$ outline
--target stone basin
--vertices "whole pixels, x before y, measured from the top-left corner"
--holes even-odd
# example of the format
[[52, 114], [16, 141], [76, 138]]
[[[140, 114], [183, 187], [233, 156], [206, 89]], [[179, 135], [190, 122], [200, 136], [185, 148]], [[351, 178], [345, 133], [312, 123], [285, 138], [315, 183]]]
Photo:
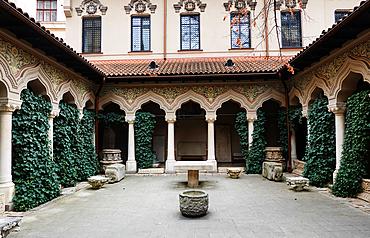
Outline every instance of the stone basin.
[[179, 194], [180, 209], [181, 213], [185, 216], [189, 216], [194, 217], [201, 216], [206, 214], [208, 210], [209, 202], [208, 194], [206, 191], [200, 190], [185, 190]]

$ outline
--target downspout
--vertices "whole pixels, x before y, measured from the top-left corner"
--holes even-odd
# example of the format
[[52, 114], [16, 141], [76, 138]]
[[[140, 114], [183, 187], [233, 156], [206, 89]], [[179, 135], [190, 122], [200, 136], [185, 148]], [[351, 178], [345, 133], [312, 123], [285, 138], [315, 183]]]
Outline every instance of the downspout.
[[281, 72], [279, 72], [279, 76], [282, 82], [285, 89], [285, 97], [286, 103], [287, 121], [287, 128], [288, 152], [288, 167], [287, 171], [290, 172], [292, 171], [291, 154], [291, 142], [290, 129], [289, 112], [289, 103], [288, 88], [284, 80], [283, 79]]
[[265, 35], [266, 51], [266, 57], [269, 57], [269, 48], [268, 31], [268, 22], [267, 13], [268, 15], [267, 6], [267, 0], [264, 0], [264, 10], [265, 26]]
[[164, 60], [166, 60], [167, 56], [167, 51], [166, 53], [167, 49], [167, 0], [164, 0], [164, 47], [163, 45], [164, 49], [164, 56], [163, 54]]
[[[102, 83], [101, 83], [99, 88], [95, 96], [95, 113], [96, 117], [98, 114], [98, 111], [99, 95], [106, 80], [106, 77], [104, 77]], [[95, 119], [95, 145], [96, 153], [100, 161], [99, 155], [98, 144], [98, 124], [99, 122], [97, 117]]]

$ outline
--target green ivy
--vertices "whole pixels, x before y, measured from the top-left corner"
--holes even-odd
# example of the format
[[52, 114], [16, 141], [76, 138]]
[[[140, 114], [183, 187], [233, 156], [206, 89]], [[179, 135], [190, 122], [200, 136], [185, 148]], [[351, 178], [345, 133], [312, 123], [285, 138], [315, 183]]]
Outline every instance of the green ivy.
[[147, 168], [151, 166], [153, 162], [153, 154], [151, 149], [152, 135], [154, 131], [156, 121], [155, 120], [155, 115], [148, 112], [137, 112], [135, 118], [135, 122], [134, 127], [135, 131], [136, 159], [138, 167], [142, 169]]
[[121, 124], [126, 126], [125, 117], [124, 115], [120, 115], [116, 113], [112, 112], [108, 112], [110, 113], [102, 114], [98, 114], [97, 117], [99, 121], [100, 122], [104, 123], [105, 127], [105, 128], [109, 128], [114, 124]]
[[77, 164], [77, 180], [80, 181], [85, 180], [89, 177], [96, 174], [98, 172], [99, 162], [97, 156], [95, 152], [95, 147], [93, 143], [94, 128], [94, 124], [95, 116], [94, 114], [84, 109], [83, 113], [84, 115], [79, 125], [78, 142], [78, 148], [77, 152], [78, 154], [77, 159], [78, 157]]
[[[278, 127], [280, 131], [280, 137], [278, 142], [281, 143], [282, 151], [283, 158], [288, 158], [288, 143], [287, 124], [287, 120], [286, 116], [288, 111], [284, 109], [280, 109], [278, 113]], [[289, 117], [290, 131], [296, 130], [295, 129], [296, 122], [297, 123], [302, 124], [303, 122], [302, 110], [301, 108], [297, 108], [295, 109], [289, 108], [288, 113], [289, 111]]]
[[54, 118], [54, 129], [53, 140], [54, 149], [53, 151], [55, 160], [58, 165], [58, 174], [60, 179], [60, 183], [65, 187], [75, 186], [78, 177], [77, 166], [78, 166], [77, 162], [79, 150], [78, 141], [79, 113], [78, 109], [75, 108], [60, 101], [59, 107], [60, 111], [58, 116]]
[[346, 105], [347, 111], [345, 124], [346, 128], [341, 160], [341, 165], [338, 172], [334, 186], [332, 188], [333, 194], [337, 196], [348, 197], [356, 197], [357, 193], [361, 192], [361, 179], [366, 173], [365, 166], [366, 158], [365, 158], [368, 153], [367, 144], [370, 138], [370, 120], [369, 122], [370, 114], [370, 99], [369, 95], [370, 91], [363, 91], [349, 97]]
[[15, 195], [13, 200], [16, 211], [25, 211], [51, 200], [60, 194], [59, 185], [55, 164], [50, 155], [50, 144], [48, 132], [50, 127], [49, 124], [49, 117], [52, 107], [50, 103], [46, 101], [41, 95], [35, 95], [28, 89], [21, 92], [22, 108], [13, 113], [12, 125], [13, 127], [12, 134], [13, 180], [15, 187]]
[[307, 149], [303, 160], [306, 161], [305, 170], [303, 176], [308, 178], [310, 180], [310, 184], [315, 186], [322, 187], [326, 185], [330, 181], [332, 181], [332, 177], [335, 166], [336, 157], [335, 134], [335, 119], [333, 113], [328, 112], [328, 101], [326, 97], [316, 99], [308, 112], [309, 130], [309, 136]]
[[251, 174], [261, 174], [262, 172], [262, 164], [264, 161], [266, 156], [265, 153], [265, 147], [267, 143], [263, 134], [264, 134], [265, 130], [265, 124], [266, 120], [264, 116], [264, 112], [258, 109], [257, 114], [257, 119], [253, 124], [254, 128], [252, 137], [253, 139], [249, 154], [247, 161], [246, 173]]
[[236, 129], [239, 136], [239, 141], [241, 148], [241, 152], [243, 153], [243, 157], [246, 161], [247, 160], [249, 151], [248, 148], [249, 148], [248, 139], [248, 123], [247, 119], [246, 114], [245, 112], [239, 112], [237, 115], [236, 119], [235, 128]]

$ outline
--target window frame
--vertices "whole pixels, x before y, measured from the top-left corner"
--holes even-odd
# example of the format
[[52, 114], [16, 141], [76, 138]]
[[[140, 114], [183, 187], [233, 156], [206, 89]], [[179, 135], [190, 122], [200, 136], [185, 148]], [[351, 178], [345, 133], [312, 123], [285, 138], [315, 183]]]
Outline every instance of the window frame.
[[[37, 0], [36, 5], [36, 17], [38, 22], [56, 22], [57, 20], [57, 0]], [[49, 20], [46, 20], [45, 17], [45, 13], [48, 12], [49, 12]], [[49, 8], [45, 8], [46, 4], [47, 1], [50, 5], [49, 6]], [[52, 13], [55, 13], [55, 20], [52, 19]], [[42, 2], [42, 8], [39, 8], [39, 3]], [[42, 13], [42, 19], [40, 19], [39, 14], [40, 13]], [[53, 1], [55, 4], [55, 8], [53, 8]]]
[[[200, 50], [201, 50], [200, 28], [200, 14], [193, 13], [191, 14], [181, 14], [180, 17], [180, 50], [183, 51]], [[183, 46], [183, 27], [182, 18], [185, 17], [192, 17], [193, 16], [197, 16], [198, 18], [198, 25], [197, 23], [198, 29], [198, 43], [199, 41], [198, 47], [197, 49], [193, 49], [191, 46], [192, 32], [190, 32], [190, 34], [189, 39], [190, 37], [189, 49], [184, 49]], [[191, 31], [191, 26], [196, 24], [191, 24], [190, 21], [191, 18], [189, 19], [189, 23], [188, 27], [190, 28]]]
[[[349, 15], [347, 14], [351, 11], [347, 10], [335, 10], [334, 13], [334, 19], [335, 23], [340, 20], [346, 15]], [[337, 13], [341, 14], [341, 17], [339, 18], [338, 19]], [[343, 14], [344, 13], [346, 14]]]
[[[281, 46], [283, 48], [303, 48], [302, 26], [301, 11], [291, 11], [293, 12], [286, 11], [282, 11], [281, 14], [281, 41], [282, 39]], [[298, 28], [299, 26], [299, 38], [295, 39], [292, 38], [292, 31], [290, 25], [291, 27], [292, 23], [299, 23]], [[294, 21], [289, 21], [289, 27], [287, 28], [283, 27], [283, 14], [285, 14], [290, 15], [286, 18], [289, 19], [294, 19]], [[284, 40], [284, 29], [288, 29], [289, 37], [289, 44], [287, 45], [283, 44], [288, 40]], [[293, 43], [291, 43], [295, 41], [299, 41], [299, 45], [293, 45]], [[292, 13], [294, 14], [294, 18], [290, 17]], [[299, 20], [295, 20], [298, 18], [299, 18]]]
[[[243, 22], [245, 23], [238, 22], [240, 23], [237, 25], [233, 25], [233, 27], [231, 29], [233, 18], [239, 15], [243, 18], [245, 16], [240, 12], [233, 12], [231, 13], [230, 14], [230, 37], [231, 49], [251, 49], [251, 36], [250, 17], [250, 12], [247, 13], [247, 17], [248, 21], [247, 23]], [[235, 27], [237, 27], [238, 33], [237, 31], [238, 37], [236, 38], [240, 38], [241, 32], [241, 28], [243, 25], [247, 25], [248, 29], [248, 37], [249, 41], [247, 47], [245, 47], [244, 48], [243, 43], [241, 48], [240, 48], [238, 43], [234, 47], [233, 44], [233, 34], [232, 32]], [[239, 19], [241, 19], [240, 17]]]
[[[102, 30], [101, 32], [102, 24], [102, 20], [100, 16], [94, 16], [92, 17], [86, 17], [82, 18], [82, 53], [101, 53], [101, 48]], [[88, 28], [92, 29], [92, 38], [93, 38], [91, 42], [92, 45], [91, 48], [93, 50], [89, 51], [87, 50], [89, 49], [85, 49], [85, 38], [89, 36], [86, 36], [85, 28], [86, 29]], [[99, 27], [94, 26], [90, 27], [86, 27], [85, 25], [85, 21], [92, 20], [93, 22], [93, 24], [95, 24], [94, 20], [96, 20], [99, 19], [100, 25]], [[94, 38], [95, 34], [94, 30], [99, 30], [99, 39], [98, 46], [95, 45], [96, 42]], [[98, 51], [94, 51], [94, 47], [95, 48], [98, 47]]]
[[[150, 52], [151, 50], [151, 20], [150, 15], [132, 15], [131, 18], [131, 52]], [[140, 37], [141, 41], [140, 48], [142, 50], [134, 50], [134, 27], [133, 22], [135, 18], [140, 18]], [[143, 30], [146, 30], [144, 29], [149, 29], [149, 39], [148, 46], [149, 44], [149, 49], [143, 49], [144, 47], [143, 40], [142, 42], [143, 36]], [[144, 28], [143, 25], [143, 20], [144, 18], [148, 18], [149, 20], [149, 26]]]

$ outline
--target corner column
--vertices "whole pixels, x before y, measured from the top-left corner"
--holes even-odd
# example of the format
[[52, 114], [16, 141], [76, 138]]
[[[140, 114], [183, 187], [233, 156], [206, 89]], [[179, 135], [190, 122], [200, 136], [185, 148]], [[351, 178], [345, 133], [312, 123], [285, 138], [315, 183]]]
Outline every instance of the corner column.
[[169, 174], [175, 173], [174, 167], [175, 161], [176, 163], [175, 155], [174, 150], [175, 152], [174, 141], [174, 125], [176, 121], [176, 115], [174, 114], [169, 114], [171, 115], [166, 115], [166, 120], [168, 124], [168, 139], [167, 137], [168, 143], [167, 150], [168, 152], [166, 162], [165, 173], [171, 173]]
[[213, 171], [211, 172], [217, 172], [217, 162], [215, 158], [215, 143], [214, 122], [215, 122], [217, 117], [216, 114], [216, 113], [212, 114], [207, 114], [206, 116], [206, 120], [208, 123], [208, 154], [207, 161], [211, 162], [213, 165]]
[[126, 116], [126, 121], [129, 125], [128, 137], [128, 158], [126, 164], [126, 170], [128, 174], [132, 174], [136, 173], [137, 169], [137, 164], [135, 158], [135, 143], [134, 126], [135, 116]]
[[335, 133], [336, 139], [336, 166], [335, 170], [333, 174], [333, 184], [335, 181], [335, 179], [341, 164], [342, 148], [343, 143], [345, 134], [345, 119], [346, 109], [344, 105], [344, 103], [336, 103], [336, 105], [332, 106], [329, 105], [329, 111], [334, 113], [335, 115], [335, 125], [336, 135]]
[[21, 101], [18, 105], [2, 104], [0, 101], [0, 193], [4, 193], [5, 197], [5, 202], [7, 205], [12, 204], [12, 199], [15, 195], [14, 184], [12, 181], [12, 114], [15, 110], [20, 108]]

